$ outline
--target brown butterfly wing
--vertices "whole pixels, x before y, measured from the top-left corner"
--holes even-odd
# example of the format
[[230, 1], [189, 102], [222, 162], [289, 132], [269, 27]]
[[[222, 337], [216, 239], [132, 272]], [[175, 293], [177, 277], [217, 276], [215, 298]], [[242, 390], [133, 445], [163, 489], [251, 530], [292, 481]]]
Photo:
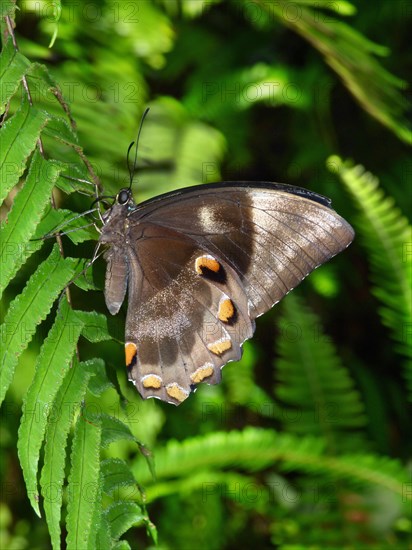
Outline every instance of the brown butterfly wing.
[[347, 247], [353, 239], [354, 233], [352, 227], [330, 207], [328, 199], [301, 189], [283, 185], [261, 183], [259, 187], [246, 183], [205, 185], [171, 197], [168, 201], [150, 204], [144, 215], [144, 220], [169, 228], [191, 237], [202, 247], [221, 260], [225, 261], [236, 271], [248, 297], [250, 313], [252, 320], [268, 310], [288, 292], [296, 286], [313, 270]]
[[227, 361], [240, 359], [241, 353], [241, 343], [253, 334], [254, 324], [249, 318], [247, 297], [235, 272], [228, 266], [214, 264], [215, 272], [207, 267], [211, 261], [203, 250], [198, 248], [195, 241], [171, 230], [144, 223], [131, 230], [132, 234], [142, 231], [145, 238], [136, 237], [136, 248], [128, 250], [129, 282], [128, 313], [126, 323], [126, 356], [129, 350], [129, 375], [143, 397], [157, 397], [163, 400], [178, 404], [188, 396], [194, 384], [201, 382], [216, 383], [220, 382], [220, 369]]
[[[165, 195], [142, 204], [126, 217], [122, 259], [118, 249], [109, 257], [110, 277], [106, 279], [106, 299], [110, 311], [115, 310], [127, 280], [128, 286], [128, 311], [126, 323], [126, 361], [130, 377], [143, 397], [156, 397], [178, 405], [186, 398], [195, 384], [201, 382], [216, 383], [220, 381], [220, 368], [229, 361], [240, 359], [241, 343], [253, 335], [255, 318], [269, 309], [314, 269], [348, 246], [354, 235], [349, 224], [329, 207], [327, 200], [299, 189], [281, 185], [236, 183], [204, 186]], [[120, 277], [115, 276], [114, 263], [120, 266]]]

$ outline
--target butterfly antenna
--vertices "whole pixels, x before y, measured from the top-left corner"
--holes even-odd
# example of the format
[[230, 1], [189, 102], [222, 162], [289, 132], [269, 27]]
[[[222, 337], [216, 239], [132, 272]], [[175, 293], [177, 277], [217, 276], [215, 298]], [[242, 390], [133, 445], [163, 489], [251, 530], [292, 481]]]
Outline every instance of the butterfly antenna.
[[135, 155], [134, 157], [133, 166], [130, 165], [130, 161], [129, 156], [130, 156], [130, 152], [135, 142], [132, 142], [129, 146], [127, 153], [127, 164], [130, 178], [130, 182], [129, 189], [131, 189], [137, 165], [137, 156], [139, 140], [143, 124], [146, 117], [150, 109], [151, 108], [146, 108], [144, 112], [140, 123], [136, 141]]

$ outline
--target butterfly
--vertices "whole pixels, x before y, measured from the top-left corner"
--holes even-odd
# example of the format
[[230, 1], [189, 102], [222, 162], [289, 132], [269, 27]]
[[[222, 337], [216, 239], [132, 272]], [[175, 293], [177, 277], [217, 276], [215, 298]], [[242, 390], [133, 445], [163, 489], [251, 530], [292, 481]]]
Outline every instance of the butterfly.
[[129, 377], [143, 398], [156, 398], [177, 405], [183, 402], [199, 383], [218, 384], [221, 379], [221, 369], [227, 362], [240, 360], [243, 342], [252, 337], [255, 330], [255, 319], [267, 311], [305, 278], [309, 273], [347, 247], [355, 236], [352, 227], [332, 209], [330, 200], [311, 191], [287, 185], [263, 182], [225, 182], [185, 188], [161, 195], [137, 205], [133, 199], [130, 187], [119, 192], [113, 205], [104, 213], [99, 243], [108, 246], [105, 257], [107, 263], [104, 294], [109, 313], [117, 314], [127, 294], [128, 305], [125, 332], [125, 360]]

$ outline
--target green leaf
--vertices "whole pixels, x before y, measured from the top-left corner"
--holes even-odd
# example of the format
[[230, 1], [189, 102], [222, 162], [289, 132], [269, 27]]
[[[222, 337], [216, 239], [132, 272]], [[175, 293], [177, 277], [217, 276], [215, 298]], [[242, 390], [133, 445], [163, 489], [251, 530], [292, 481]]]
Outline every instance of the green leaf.
[[55, 185], [68, 195], [77, 192], [92, 196], [94, 192], [95, 188], [92, 182], [90, 182], [90, 176], [85, 170], [83, 166], [74, 165], [70, 165], [69, 173], [61, 174]]
[[89, 218], [78, 216], [76, 213], [69, 210], [60, 209], [56, 210], [50, 206], [47, 210], [42, 220], [37, 227], [33, 237], [37, 239], [42, 239], [47, 235], [56, 233], [60, 231], [70, 239], [75, 245], [88, 240], [97, 240], [97, 233]]
[[113, 548], [112, 542], [109, 523], [108, 519], [104, 513], [100, 516], [100, 522], [98, 532], [97, 532], [95, 544], [93, 548], [103, 549], [108, 548]]
[[152, 481], [142, 461], [136, 462], [132, 469], [134, 476], [140, 483], [144, 484], [148, 502], [156, 495], [156, 484], [179, 478], [186, 480], [188, 471], [197, 473], [237, 467], [247, 471], [253, 472], [265, 469], [276, 464], [277, 468], [287, 472], [292, 471], [305, 474], [326, 476], [327, 479], [340, 480], [357, 485], [362, 484], [386, 489], [398, 495], [399, 499], [412, 500], [412, 494], [405, 494], [405, 484], [408, 478], [408, 473], [398, 460], [380, 456], [363, 454], [342, 455], [338, 457], [331, 457], [325, 449], [325, 442], [318, 437], [294, 435], [250, 427], [242, 431], [218, 432], [185, 440], [181, 442], [171, 440], [166, 446], [155, 450], [157, 481]]
[[91, 524], [91, 528], [89, 532], [88, 540], [87, 545], [87, 550], [95, 550], [95, 548], [110, 548], [110, 545], [102, 546], [96, 545], [96, 539], [98, 539], [101, 529], [102, 523], [106, 522], [105, 521], [102, 512], [102, 497], [103, 493], [102, 488], [102, 476], [100, 471], [99, 477], [99, 481], [96, 495], [95, 496], [96, 503], [100, 503], [100, 505], [94, 507], [94, 510]]
[[366, 421], [363, 404], [359, 394], [354, 385], [349, 372], [342, 363], [330, 338], [323, 332], [319, 318], [308, 309], [296, 294], [289, 294], [282, 303], [283, 316], [279, 321], [279, 335], [276, 340], [278, 356], [275, 362], [276, 372], [275, 394], [281, 406], [279, 418], [283, 426], [289, 433], [321, 435], [327, 442], [328, 449], [332, 454], [362, 448], [362, 433], [355, 430], [365, 427]]
[[[262, 3], [256, 1], [251, 3], [266, 11], [269, 19], [275, 16], [279, 19], [280, 23], [289, 27], [299, 34], [321, 52], [326, 62], [339, 76], [349, 91], [369, 114], [391, 130], [402, 140], [406, 143], [411, 144], [411, 127], [405, 115], [408, 106], [403, 93], [407, 83], [391, 74], [376, 60], [375, 56], [386, 56], [389, 52], [386, 48], [372, 42], [346, 23], [330, 17], [324, 18], [321, 12], [306, 7], [307, 2], [296, 2]], [[293, 8], [294, 17], [285, 17], [289, 3]], [[327, 7], [328, 2], [323, 3], [315, 3], [316, 7]]]
[[69, 125], [66, 120], [60, 117], [55, 116], [51, 116], [49, 122], [44, 130], [44, 134], [73, 148], [76, 150], [79, 148], [77, 136], [73, 130]]
[[357, 11], [355, 6], [351, 3], [345, 0], [338, 0], [331, 2], [323, 0], [324, 1], [314, 0], [294, 0], [293, 3], [302, 5], [307, 6], [311, 6], [319, 9], [319, 8], [336, 12], [338, 15], [343, 16], [354, 15]]
[[131, 550], [131, 548], [129, 542], [125, 540], [121, 540], [113, 545], [113, 550]]
[[[9, 37], [0, 55], [0, 113], [4, 112], [8, 103], [17, 90], [21, 82], [22, 78], [26, 73], [31, 63], [19, 52], [14, 47], [13, 42], [11, 37]], [[5, 2], [2, 2], [2, 9]]]
[[83, 325], [67, 303], [66, 299], [62, 299], [55, 321], [42, 347], [36, 362], [36, 368], [33, 380], [27, 392], [23, 405], [23, 413], [20, 424], [18, 442], [18, 453], [30, 501], [36, 513], [40, 516], [40, 512], [38, 503], [37, 474], [40, 451], [47, 426], [47, 419], [53, 406], [56, 395], [62, 383], [76, 349], [77, 344]]
[[[214, 181], [218, 180], [220, 175], [217, 170], [224, 153], [226, 144], [223, 135], [217, 130], [191, 118], [184, 106], [171, 98], [163, 97], [151, 103], [150, 115], [146, 120], [144, 130], [147, 162], [154, 165], [159, 164], [171, 165], [169, 170], [154, 174], [142, 174], [141, 198], [145, 199], [154, 194], [155, 189], [157, 193], [178, 188], [185, 182], [185, 186], [199, 184], [199, 182]], [[161, 141], [159, 144], [159, 119], [164, 121]], [[209, 162], [205, 165], [205, 157]]]
[[93, 372], [94, 376], [90, 381], [88, 387], [88, 391], [92, 394], [98, 397], [105, 391], [109, 388], [114, 386], [108, 378], [106, 371], [104, 361], [95, 359]]
[[75, 130], [76, 124], [71, 114], [70, 106], [64, 98], [59, 84], [54, 78], [47, 67], [43, 64], [37, 63], [32, 63], [30, 67], [29, 74], [31, 78], [30, 83], [35, 82], [37, 86], [36, 91], [41, 98], [48, 100], [47, 107], [45, 104], [45, 109], [49, 111], [50, 105], [50, 99], [56, 99], [64, 112], [67, 115], [70, 125], [62, 117], [50, 114], [50, 128], [45, 130], [45, 134], [60, 142], [70, 146], [78, 153], [83, 161], [88, 165], [88, 159], [84, 156], [82, 148], [78, 144], [77, 135]]
[[60, 527], [63, 487], [65, 477], [64, 470], [66, 458], [66, 452], [68, 433], [74, 417], [79, 409], [85, 394], [88, 382], [100, 360], [93, 360], [79, 363], [75, 358], [72, 365], [68, 371], [55, 397], [48, 419], [44, 457], [44, 463], [41, 475], [40, 483], [45, 513], [53, 548], [60, 548]]
[[10, 191], [17, 183], [25, 168], [27, 159], [30, 154], [34, 149], [39, 138], [42, 129], [48, 121], [48, 115], [44, 111], [40, 111], [30, 106], [28, 101], [24, 100], [20, 108], [13, 117], [8, 120], [0, 130], [0, 137], [2, 145], [0, 156], [0, 204]]
[[14, 19], [14, 13], [17, 7], [16, 4], [15, 0], [2, 0], [2, 2], [0, 2], [0, 17], [3, 18], [7, 16], [9, 16], [13, 21]]
[[228, 405], [232, 404], [241, 405], [260, 415], [274, 418], [275, 411], [279, 411], [279, 406], [268, 393], [257, 384], [255, 378], [255, 371], [257, 360], [253, 346], [253, 343], [245, 342], [244, 347], [244, 352], [241, 360], [237, 363], [236, 368], [229, 368], [225, 370], [223, 382], [226, 402]]
[[43, 262], [32, 276], [20, 295], [16, 297], [10, 306], [3, 323], [0, 328], [0, 339], [2, 346], [2, 352], [0, 358], [1, 375], [0, 380], [0, 404], [3, 400], [6, 392], [12, 380], [15, 368], [22, 351], [26, 348], [35, 332], [37, 325], [46, 318], [56, 298], [75, 273], [76, 261], [72, 259], [61, 259], [57, 244], [48, 258]]
[[107, 318], [105, 315], [94, 312], [77, 311], [77, 315], [84, 325], [82, 332], [82, 336], [83, 336], [90, 342], [94, 343], [112, 339], [108, 331], [107, 322]]
[[155, 470], [153, 457], [150, 449], [149, 449], [133, 435], [128, 426], [116, 418], [110, 415], [102, 414], [101, 416], [102, 430], [102, 448], [106, 448], [112, 443], [119, 440], [124, 439], [132, 441], [138, 445], [141, 453], [145, 458], [150, 472], [153, 477], [155, 477]]
[[308, 92], [300, 87], [300, 92], [288, 95], [285, 91], [289, 88], [295, 90], [298, 85], [299, 75], [289, 67], [277, 64], [272, 66], [266, 63], [260, 62], [250, 66], [224, 73], [215, 77], [212, 82], [206, 82], [199, 80], [194, 81], [190, 91], [185, 98], [185, 105], [194, 116], [201, 110], [203, 117], [207, 116], [209, 120], [218, 121], [220, 117], [224, 116], [227, 109], [226, 101], [222, 101], [223, 90], [227, 90], [227, 95], [234, 111], [241, 111], [250, 109], [257, 103], [263, 103], [272, 107], [287, 105], [294, 108], [301, 108], [309, 103]]
[[137, 439], [135, 437], [130, 430], [128, 426], [121, 421], [109, 415], [103, 414], [101, 415], [102, 435], [102, 448], [106, 448], [108, 446], [113, 442], [123, 439], [129, 440], [138, 443]]
[[[321, 439], [308, 436], [305, 438], [297, 437], [287, 434], [278, 434], [274, 431], [255, 428], [247, 428], [241, 432], [233, 431], [228, 433], [222, 432], [216, 432], [202, 436], [188, 438], [182, 442], [170, 440], [165, 447], [159, 448], [155, 450], [157, 480], [170, 479], [187, 476], [187, 468], [191, 471], [196, 472], [237, 466], [252, 472], [261, 470], [274, 464], [278, 459], [291, 460], [295, 457], [312, 456], [318, 456], [323, 452], [324, 443]], [[144, 484], [150, 501], [150, 493], [148, 485], [152, 485], [153, 481], [143, 461], [137, 461], [132, 468], [134, 476], [140, 484]], [[250, 451], [255, 448], [255, 452]]]
[[106, 494], [110, 495], [121, 487], [130, 486], [136, 486], [137, 484], [131, 472], [128, 464], [124, 460], [113, 458], [103, 461], [101, 465], [103, 480], [103, 489]]
[[110, 506], [104, 513], [108, 520], [110, 525], [112, 539], [117, 540], [129, 529], [134, 526], [142, 525], [147, 522], [147, 517], [142, 512], [140, 506], [132, 502], [119, 502]]
[[[372, 291], [382, 305], [379, 311], [383, 324], [389, 328], [392, 337], [397, 344], [397, 351], [406, 357], [405, 374], [408, 380], [412, 380], [412, 341], [410, 334], [412, 323], [412, 303], [411, 299], [412, 277], [412, 228], [391, 197], [386, 197], [380, 188], [378, 179], [358, 165], [354, 166], [349, 162], [343, 162], [337, 155], [328, 159], [328, 165], [333, 172], [337, 173], [352, 197], [360, 213], [355, 225], [365, 247], [371, 267], [371, 278], [374, 286]], [[412, 399], [412, 384], [409, 392]]]
[[58, 176], [60, 169], [59, 165], [52, 161], [45, 161], [37, 149], [33, 157], [25, 184], [14, 200], [12, 208], [8, 216], [6, 223], [2, 224], [0, 231], [1, 241], [0, 255], [2, 266], [0, 274], [0, 298], [8, 284], [20, 267], [24, 264], [28, 257], [41, 247], [42, 241], [30, 241], [45, 209], [50, 200], [51, 191]]
[[76, 424], [71, 456], [71, 468], [69, 476], [68, 492], [67, 533], [66, 543], [69, 549], [83, 549], [88, 547], [89, 538], [93, 528], [92, 519], [96, 520], [96, 508], [101, 508], [101, 501], [96, 498], [99, 492], [100, 464], [100, 450], [101, 428], [99, 417], [86, 414], [86, 408], [79, 417]]
[[50, 41], [49, 47], [50, 49], [53, 45], [57, 37], [58, 29], [58, 23], [60, 19], [62, 9], [60, 0], [55, 0], [52, 5], [53, 5], [53, 21], [55, 24], [53, 34]]

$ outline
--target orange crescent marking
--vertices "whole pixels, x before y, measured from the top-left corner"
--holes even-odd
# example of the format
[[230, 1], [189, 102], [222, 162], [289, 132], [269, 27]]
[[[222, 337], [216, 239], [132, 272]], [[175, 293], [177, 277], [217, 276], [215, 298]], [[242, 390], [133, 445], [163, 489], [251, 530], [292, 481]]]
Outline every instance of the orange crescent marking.
[[137, 348], [136, 344], [129, 342], [125, 344], [125, 362], [127, 367], [129, 367], [137, 354]]
[[205, 365], [199, 368], [193, 373], [192, 373], [190, 377], [193, 383], [197, 384], [204, 380], [206, 378], [212, 375], [214, 371], [214, 366], [210, 363], [206, 363]]
[[142, 383], [143, 387], [147, 389], [150, 388], [157, 389], [161, 388], [162, 380], [160, 376], [154, 374], [150, 374], [145, 376], [142, 379]]
[[222, 339], [210, 344], [207, 346], [210, 351], [216, 355], [220, 356], [221, 355], [232, 347], [231, 340], [229, 339]]
[[203, 269], [207, 269], [215, 273], [218, 273], [221, 267], [218, 261], [211, 257], [206, 256], [202, 256], [198, 258], [197, 257], [195, 264], [196, 273], [201, 274], [203, 273]]
[[166, 388], [166, 391], [169, 396], [175, 399], [180, 402], [184, 401], [188, 396], [189, 392], [176, 383], [171, 383], [173, 384], [169, 384]]
[[225, 299], [220, 303], [219, 307], [218, 316], [219, 320], [226, 323], [230, 321], [233, 317], [235, 313], [235, 310], [233, 302], [229, 299]]

